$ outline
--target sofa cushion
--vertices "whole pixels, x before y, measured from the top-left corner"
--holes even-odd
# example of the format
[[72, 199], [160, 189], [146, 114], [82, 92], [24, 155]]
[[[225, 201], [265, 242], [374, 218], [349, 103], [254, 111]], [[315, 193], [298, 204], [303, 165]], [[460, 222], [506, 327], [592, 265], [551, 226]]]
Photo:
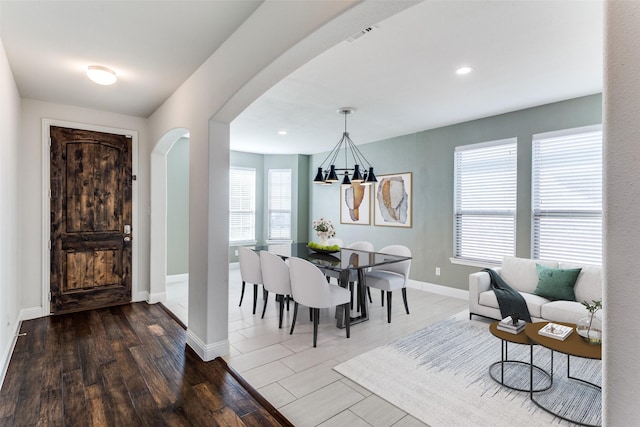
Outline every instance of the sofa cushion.
[[533, 293], [538, 283], [538, 277], [536, 267], [536, 263], [549, 267], [558, 267], [558, 263], [551, 261], [544, 261], [513, 257], [504, 257], [502, 263], [500, 274], [503, 279], [513, 288], [521, 292]]
[[552, 321], [559, 322], [577, 323], [579, 319], [589, 315], [589, 313], [581, 303], [572, 301], [562, 301], [553, 301], [543, 305], [541, 310], [542, 318]]
[[560, 300], [575, 301], [574, 285], [581, 270], [580, 268], [570, 269], [551, 268], [538, 264], [536, 266], [539, 280], [536, 288], [533, 294], [553, 300]]
[[[525, 300], [528, 309], [531, 316], [541, 318], [541, 307], [549, 302], [549, 300], [533, 294], [519, 292]], [[481, 305], [499, 309], [499, 305], [494, 291], [490, 290], [481, 293], [479, 297], [479, 304]]]
[[574, 286], [575, 298], [578, 302], [586, 301], [590, 303], [595, 300], [602, 300], [602, 286], [603, 282], [602, 273], [602, 268], [598, 266], [589, 266], [570, 263], [562, 263], [558, 264], [560, 268], [582, 268]]

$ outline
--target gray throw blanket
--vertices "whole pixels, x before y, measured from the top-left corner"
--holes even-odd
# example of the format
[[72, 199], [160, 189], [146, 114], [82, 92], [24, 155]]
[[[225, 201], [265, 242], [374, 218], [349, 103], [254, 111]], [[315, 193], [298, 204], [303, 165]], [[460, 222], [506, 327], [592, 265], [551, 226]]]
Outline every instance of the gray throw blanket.
[[524, 298], [508, 284], [504, 280], [495, 270], [489, 269], [484, 269], [483, 271], [488, 273], [490, 277], [490, 285], [497, 298], [500, 309], [501, 315], [503, 319], [514, 314], [518, 315], [518, 318], [528, 322], [532, 322], [530, 314]]

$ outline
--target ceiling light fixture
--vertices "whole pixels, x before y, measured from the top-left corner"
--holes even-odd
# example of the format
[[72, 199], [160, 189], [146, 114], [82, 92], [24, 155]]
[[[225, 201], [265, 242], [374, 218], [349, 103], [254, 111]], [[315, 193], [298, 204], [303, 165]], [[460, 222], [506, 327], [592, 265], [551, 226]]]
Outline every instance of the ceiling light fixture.
[[[353, 108], [341, 108], [337, 112], [344, 115], [345, 119], [345, 128], [342, 137], [321, 164], [313, 181], [318, 184], [331, 184], [339, 181], [337, 171], [344, 171], [344, 176], [342, 181], [342, 185], [351, 185], [352, 182], [358, 182], [362, 185], [370, 185], [377, 180], [372, 166], [366, 159], [350, 138], [347, 129], [347, 115], [351, 114], [354, 110]], [[344, 158], [345, 164], [344, 168], [336, 168], [336, 160], [343, 148], [344, 144]], [[348, 167], [349, 163], [349, 156], [353, 161], [353, 167]], [[365, 170], [364, 175], [360, 169], [361, 165]], [[350, 170], [354, 173], [350, 179], [349, 175]]]
[[471, 67], [467, 66], [462, 66], [464, 67], [461, 67], [456, 70], [456, 74], [460, 75], [464, 75], [468, 74], [473, 70]]
[[109, 85], [113, 84], [117, 81], [117, 77], [115, 71], [106, 67], [95, 65], [90, 65], [87, 69], [87, 76], [94, 82], [101, 85]]
[[279, 130], [278, 133], [280, 135], [287, 135], [288, 132], [285, 130]]

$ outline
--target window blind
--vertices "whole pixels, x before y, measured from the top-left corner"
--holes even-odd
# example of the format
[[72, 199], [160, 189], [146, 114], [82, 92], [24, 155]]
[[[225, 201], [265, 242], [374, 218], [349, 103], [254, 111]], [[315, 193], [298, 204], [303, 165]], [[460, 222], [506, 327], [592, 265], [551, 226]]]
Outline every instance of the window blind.
[[289, 240], [291, 236], [291, 169], [270, 169], [268, 179], [268, 215], [269, 219], [268, 226], [268, 235], [270, 240]]
[[517, 195], [517, 142], [516, 137], [502, 140], [456, 147], [455, 152], [454, 179], [455, 183], [454, 194], [454, 257], [466, 260], [493, 263], [499, 263], [504, 256], [515, 254], [516, 209]]
[[547, 259], [598, 265], [602, 263], [602, 135], [600, 128], [585, 128], [533, 136], [532, 175], [532, 257], [538, 259]]
[[230, 170], [229, 231], [229, 238], [230, 242], [251, 242], [255, 241], [255, 203], [256, 181], [256, 169], [232, 168]]

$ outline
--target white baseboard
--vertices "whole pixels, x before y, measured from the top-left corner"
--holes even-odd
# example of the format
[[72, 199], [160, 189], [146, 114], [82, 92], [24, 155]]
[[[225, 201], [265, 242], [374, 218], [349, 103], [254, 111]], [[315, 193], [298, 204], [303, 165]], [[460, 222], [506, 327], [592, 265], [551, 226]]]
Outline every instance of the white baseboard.
[[132, 295], [132, 302], [138, 302], [147, 301], [149, 293], [146, 291], [140, 291], [135, 294]]
[[427, 282], [422, 282], [414, 280], [409, 280], [408, 285], [406, 286], [416, 289], [433, 293], [447, 296], [464, 300], [468, 300], [468, 290], [464, 290], [441, 285], [439, 285]]
[[191, 329], [187, 329], [187, 335], [186, 339], [187, 345], [189, 345], [203, 361], [207, 362], [212, 360], [219, 356], [224, 356], [229, 354], [230, 350], [230, 345], [228, 339], [216, 343], [206, 344], [197, 336], [193, 333]]
[[42, 317], [44, 317], [44, 309], [41, 307], [32, 307], [30, 308], [25, 308], [20, 310], [19, 315], [19, 320], [22, 321], [34, 319]]
[[16, 322], [16, 326], [15, 330], [13, 334], [13, 338], [7, 347], [4, 351], [0, 360], [0, 388], [2, 387], [8, 368], [17, 340], [17, 339], [21, 325], [21, 321]]
[[164, 303], [167, 302], [167, 296], [166, 292], [159, 292], [155, 293], [149, 293], [148, 296], [147, 303], [152, 304], [160, 303]]
[[187, 281], [188, 283], [189, 276], [188, 272], [184, 274], [170, 275], [166, 276], [166, 284], [169, 285], [176, 283]]

